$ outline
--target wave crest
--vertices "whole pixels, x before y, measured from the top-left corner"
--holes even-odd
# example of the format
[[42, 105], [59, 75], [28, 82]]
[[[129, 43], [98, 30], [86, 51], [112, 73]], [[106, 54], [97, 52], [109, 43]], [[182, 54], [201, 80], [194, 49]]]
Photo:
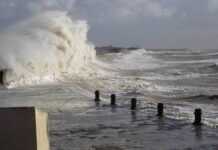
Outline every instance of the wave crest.
[[54, 11], [52, 12], [46, 12], [33, 17], [18, 24], [17, 24], [3, 32], [0, 38], [0, 43], [1, 47], [0, 52], [0, 70], [7, 70], [5, 75], [4, 82], [9, 86], [15, 86], [20, 85], [31, 84], [42, 81], [53, 80], [59, 78], [64, 74], [71, 74], [78, 73], [88, 64], [95, 59], [96, 53], [93, 45], [88, 42], [87, 38], [88, 26], [85, 21], [75, 21], [68, 17], [65, 12]]

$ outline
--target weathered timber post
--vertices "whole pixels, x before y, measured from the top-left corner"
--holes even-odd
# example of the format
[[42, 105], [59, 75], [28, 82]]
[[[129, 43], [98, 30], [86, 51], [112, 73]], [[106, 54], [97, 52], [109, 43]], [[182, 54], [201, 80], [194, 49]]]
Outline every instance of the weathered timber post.
[[131, 110], [136, 110], [137, 104], [137, 99], [136, 98], [132, 98], [131, 101]]
[[5, 83], [5, 76], [6, 70], [0, 70], [0, 85], [4, 85]]
[[100, 93], [97, 89], [95, 92], [95, 102], [100, 102]]
[[157, 108], [157, 116], [159, 117], [163, 117], [164, 113], [164, 104], [162, 103], [158, 103]]
[[195, 125], [202, 125], [201, 121], [202, 119], [202, 111], [199, 107], [197, 110], [196, 108], [194, 113], [195, 119], [193, 123]]
[[116, 96], [117, 95], [113, 94], [111, 96], [111, 106], [116, 106]]

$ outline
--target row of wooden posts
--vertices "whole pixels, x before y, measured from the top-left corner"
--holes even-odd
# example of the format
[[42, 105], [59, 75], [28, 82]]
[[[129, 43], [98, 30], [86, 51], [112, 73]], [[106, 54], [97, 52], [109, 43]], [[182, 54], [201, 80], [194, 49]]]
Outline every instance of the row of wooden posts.
[[[195, 109], [194, 114], [194, 119], [195, 117], [193, 124], [194, 125], [198, 126], [203, 124], [201, 123], [202, 119], [202, 111], [199, 107], [198, 109]], [[157, 108], [157, 116], [159, 117], [163, 117], [164, 115], [164, 104], [162, 103], [158, 103]], [[136, 98], [132, 98], [131, 100], [131, 104], [130, 109], [132, 110], [136, 110], [137, 106], [137, 100]], [[111, 94], [111, 106], [114, 107], [116, 106], [116, 96], [115, 94]], [[100, 91], [96, 90], [98, 91], [95, 91], [95, 102], [99, 103], [100, 101]]]

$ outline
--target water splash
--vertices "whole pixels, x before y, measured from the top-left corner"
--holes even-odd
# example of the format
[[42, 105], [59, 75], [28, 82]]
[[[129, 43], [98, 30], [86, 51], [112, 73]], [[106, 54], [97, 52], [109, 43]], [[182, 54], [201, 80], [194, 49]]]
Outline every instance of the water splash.
[[21, 85], [41, 83], [43, 81], [48, 81], [57, 79], [62, 77], [63, 74], [72, 74], [79, 73], [86, 65], [95, 60], [96, 53], [93, 45], [88, 42], [87, 38], [88, 26], [86, 22], [81, 20], [77, 21], [71, 19], [65, 12], [55, 11], [50, 11], [39, 14], [29, 19], [19, 23], [9, 28], [1, 34], [0, 39], [0, 43], [1, 47], [0, 52], [0, 70], [7, 69], [6, 74], [4, 80], [8, 87]]

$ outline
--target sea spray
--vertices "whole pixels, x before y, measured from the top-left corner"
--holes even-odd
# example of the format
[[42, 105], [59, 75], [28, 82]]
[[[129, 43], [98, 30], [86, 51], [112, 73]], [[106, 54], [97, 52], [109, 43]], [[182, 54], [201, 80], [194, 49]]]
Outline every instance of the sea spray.
[[2, 32], [0, 38], [0, 43], [1, 47], [0, 52], [0, 70], [6, 69], [5, 82], [8, 87], [23, 85], [40, 83], [44, 81], [48, 81], [57, 79], [61, 78], [65, 74], [75, 74], [80, 72], [87, 65], [91, 62], [95, 60], [96, 53], [93, 45], [88, 42], [87, 38], [88, 26], [85, 21], [76, 21], [67, 16], [67, 13], [58, 11], [52, 11], [48, 12], [44, 12], [10, 27], [5, 31]]

